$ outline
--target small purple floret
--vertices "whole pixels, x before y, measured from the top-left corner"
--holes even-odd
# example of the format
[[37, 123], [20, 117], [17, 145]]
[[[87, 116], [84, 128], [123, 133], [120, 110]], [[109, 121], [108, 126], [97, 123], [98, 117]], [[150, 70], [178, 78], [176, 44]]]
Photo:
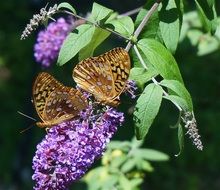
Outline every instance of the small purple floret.
[[38, 144], [36, 153], [33, 159], [33, 168], [34, 172], [32, 179], [36, 182], [34, 189], [37, 190], [50, 190], [54, 189], [59, 190], [65, 190], [73, 182], [81, 178], [96, 159], [100, 158], [105, 150], [107, 144], [112, 136], [116, 131], [118, 126], [120, 126], [124, 120], [124, 115], [112, 108], [106, 108], [106, 111], [98, 111], [95, 113], [91, 105], [88, 109], [80, 114], [80, 119], [64, 122], [49, 129], [47, 134], [40, 144]]
[[135, 93], [137, 89], [138, 89], [136, 84], [135, 81], [131, 80], [128, 80], [126, 83], [125, 93], [129, 95], [132, 99], [135, 99], [136, 97]]
[[37, 41], [34, 47], [34, 56], [37, 62], [42, 63], [40, 64], [44, 67], [48, 67], [55, 61], [58, 56], [58, 54], [62, 44], [66, 37], [70, 32], [73, 28], [73, 24], [70, 24], [72, 23], [67, 21], [63, 18], [59, 18], [56, 22], [53, 22], [48, 25], [46, 29], [39, 32], [38, 34]]

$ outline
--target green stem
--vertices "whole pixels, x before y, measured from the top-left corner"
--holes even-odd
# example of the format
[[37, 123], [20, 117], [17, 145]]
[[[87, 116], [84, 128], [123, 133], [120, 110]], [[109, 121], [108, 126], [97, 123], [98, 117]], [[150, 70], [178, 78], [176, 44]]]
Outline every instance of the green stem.
[[141, 10], [142, 7], [140, 7], [132, 10], [119, 15], [118, 14], [118, 18], [125, 16], [129, 16], [137, 13]]
[[[147, 13], [136, 30], [134, 33], [133, 37], [135, 38], [133, 39], [137, 39], [140, 33], [143, 29], [145, 25], [146, 25], [149, 20], [149, 19], [154, 12], [155, 12], [158, 7], [160, 3], [160, 1], [156, 1], [158, 2], [155, 2], [151, 8]], [[132, 42], [130, 41], [129, 41], [125, 49], [128, 51], [129, 51], [132, 46]]]
[[[144, 69], [148, 70], [148, 68], [143, 59], [136, 45], [134, 45], [134, 49], [137, 56], [140, 61], [140, 62]], [[158, 81], [153, 77], [151, 78], [152, 80], [155, 85], [159, 85]], [[179, 105], [174, 102], [173, 101], [174, 104], [181, 113], [182, 109]], [[163, 92], [164, 96], [168, 96], [169, 95], [163, 88]]]
[[71, 12], [64, 10], [59, 11], [63, 13], [69, 14], [79, 19], [85, 20], [87, 22], [95, 26], [96, 27], [98, 27], [102, 29], [112, 33], [126, 40], [130, 40], [128, 37], [124, 36], [119, 33], [108, 28], [101, 27], [101, 26], [96, 23], [93, 22], [85, 18]]

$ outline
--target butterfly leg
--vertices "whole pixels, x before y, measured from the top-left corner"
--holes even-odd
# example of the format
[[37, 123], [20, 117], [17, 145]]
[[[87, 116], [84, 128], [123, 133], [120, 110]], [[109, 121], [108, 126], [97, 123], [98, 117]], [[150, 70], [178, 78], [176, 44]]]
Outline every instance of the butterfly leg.
[[48, 132], [50, 128], [48, 127], [46, 127], [45, 130], [48, 135]]

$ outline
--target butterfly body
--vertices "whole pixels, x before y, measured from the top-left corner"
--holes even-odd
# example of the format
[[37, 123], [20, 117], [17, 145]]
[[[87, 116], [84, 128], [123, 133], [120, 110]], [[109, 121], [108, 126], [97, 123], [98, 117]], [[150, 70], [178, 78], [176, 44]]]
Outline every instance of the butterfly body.
[[33, 91], [33, 102], [35, 106], [37, 112], [42, 121], [43, 122], [37, 122], [36, 125], [41, 128], [50, 127], [71, 119], [78, 116], [81, 111], [88, 105], [87, 101], [79, 90], [69, 87], [63, 85], [54, 78], [48, 73], [43, 72], [39, 73], [34, 83], [32, 91]]
[[114, 106], [118, 106], [120, 102], [119, 96], [123, 92], [125, 88], [126, 82], [128, 78], [131, 66], [130, 59], [128, 52], [122, 48], [114, 48], [114, 49], [99, 56], [86, 59], [77, 64], [73, 71], [73, 77], [79, 87], [88, 92], [94, 95], [95, 99], [99, 102], [106, 105]]

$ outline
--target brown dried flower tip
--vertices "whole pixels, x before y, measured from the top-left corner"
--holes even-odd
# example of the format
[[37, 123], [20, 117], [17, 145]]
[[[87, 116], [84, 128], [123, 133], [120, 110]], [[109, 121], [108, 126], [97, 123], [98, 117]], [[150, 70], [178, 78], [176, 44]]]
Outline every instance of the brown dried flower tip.
[[196, 125], [196, 120], [193, 113], [191, 112], [188, 112], [184, 113], [184, 114], [183, 118], [182, 118], [185, 125], [184, 125], [187, 130], [187, 133], [185, 134], [188, 134], [190, 139], [192, 139], [193, 143], [196, 147], [199, 150], [203, 150], [203, 147], [202, 142], [200, 138], [201, 137], [198, 132], [197, 123]]
[[25, 39], [30, 35], [33, 30], [37, 30], [35, 29], [41, 24], [48, 20], [49, 17], [50, 19], [52, 15], [56, 13], [58, 9], [57, 10], [57, 5], [56, 3], [53, 7], [49, 7], [49, 10], [48, 11], [46, 10], [47, 6], [43, 8], [42, 7], [39, 14], [37, 14], [33, 15], [33, 17], [30, 21], [30, 22], [26, 27], [22, 33], [20, 40], [21, 38], [21, 40]]

